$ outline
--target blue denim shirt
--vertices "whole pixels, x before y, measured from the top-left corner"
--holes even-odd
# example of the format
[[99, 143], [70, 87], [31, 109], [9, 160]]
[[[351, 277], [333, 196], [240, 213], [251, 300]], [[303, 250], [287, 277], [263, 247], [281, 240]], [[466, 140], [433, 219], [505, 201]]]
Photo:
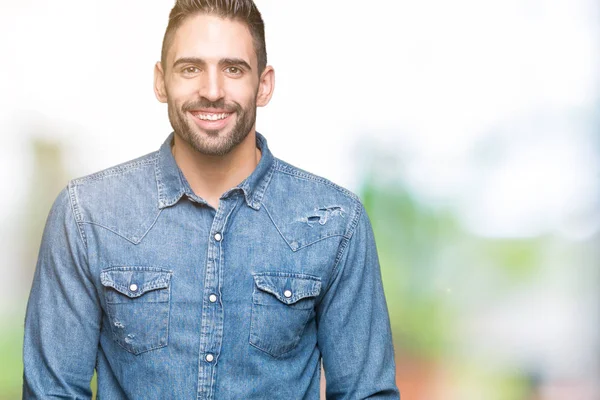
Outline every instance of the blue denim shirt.
[[247, 179], [222, 195], [217, 210], [193, 193], [171, 154], [172, 133], [159, 151], [69, 183], [50, 211], [43, 238], [25, 321], [23, 398], [30, 399], [90, 399], [90, 380], [96, 368], [99, 399], [318, 399], [322, 359], [327, 383], [327, 399], [398, 399], [391, 333], [372, 230], [366, 212], [356, 196], [329, 181], [303, 171], [273, 157], [263, 136], [257, 133], [257, 145], [263, 154], [257, 167]]

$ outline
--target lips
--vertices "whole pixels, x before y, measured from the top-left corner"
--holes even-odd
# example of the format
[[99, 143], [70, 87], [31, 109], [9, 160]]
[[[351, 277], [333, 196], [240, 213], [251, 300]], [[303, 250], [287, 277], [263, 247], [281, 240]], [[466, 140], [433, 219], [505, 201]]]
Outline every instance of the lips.
[[228, 117], [232, 113], [225, 113], [227, 112], [220, 113], [216, 113], [196, 112], [192, 112], [192, 116], [193, 115], [197, 118], [207, 121], [216, 121], [224, 119]]
[[219, 129], [225, 126], [233, 114], [234, 113], [223, 110], [193, 110], [189, 112], [198, 126], [204, 129], [210, 129], [212, 130]]

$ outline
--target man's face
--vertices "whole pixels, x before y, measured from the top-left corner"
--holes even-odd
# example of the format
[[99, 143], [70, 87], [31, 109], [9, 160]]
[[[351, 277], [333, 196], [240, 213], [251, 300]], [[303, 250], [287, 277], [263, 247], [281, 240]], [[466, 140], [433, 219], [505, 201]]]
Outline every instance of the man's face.
[[[201, 154], [221, 156], [228, 153], [255, 129], [257, 98], [263, 86], [264, 73], [259, 77], [257, 69], [257, 59], [251, 35], [245, 24], [237, 21], [206, 15], [197, 15], [187, 19], [177, 30], [167, 54], [163, 71], [161, 65], [157, 64], [155, 90], [160, 101], [167, 102], [170, 122], [176, 134]], [[261, 95], [259, 101], [262, 105], [266, 104]]]

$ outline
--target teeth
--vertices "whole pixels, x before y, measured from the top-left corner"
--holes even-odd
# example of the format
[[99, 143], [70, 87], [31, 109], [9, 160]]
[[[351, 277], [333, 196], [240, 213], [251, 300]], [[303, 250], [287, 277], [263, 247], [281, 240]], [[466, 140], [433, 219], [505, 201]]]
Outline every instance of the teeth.
[[219, 120], [224, 119], [230, 114], [227, 113], [223, 113], [219, 114], [197, 114], [196, 116], [200, 119], [202, 120], [215, 121]]

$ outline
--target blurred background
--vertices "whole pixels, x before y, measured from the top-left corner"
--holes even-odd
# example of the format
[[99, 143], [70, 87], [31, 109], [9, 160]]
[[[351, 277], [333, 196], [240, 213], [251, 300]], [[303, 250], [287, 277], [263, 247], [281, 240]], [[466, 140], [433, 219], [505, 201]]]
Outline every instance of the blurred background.
[[[276, 68], [277, 84], [273, 102], [259, 111], [258, 127], [276, 156], [354, 190], [365, 203], [375, 231], [396, 347], [397, 379], [404, 400], [600, 400], [600, 96], [600, 5], [594, 0], [442, 0], [400, 1], [306, 0], [299, 2], [256, 0], [266, 22], [268, 61]], [[0, 242], [2, 287], [0, 297], [0, 399], [20, 399], [22, 368], [21, 353], [24, 312], [45, 219], [56, 194], [72, 179], [158, 149], [170, 129], [165, 105], [156, 102], [152, 89], [153, 66], [160, 56], [160, 46], [172, 1], [112, 0], [0, 0], [0, 176], [3, 182], [0, 200]]]

